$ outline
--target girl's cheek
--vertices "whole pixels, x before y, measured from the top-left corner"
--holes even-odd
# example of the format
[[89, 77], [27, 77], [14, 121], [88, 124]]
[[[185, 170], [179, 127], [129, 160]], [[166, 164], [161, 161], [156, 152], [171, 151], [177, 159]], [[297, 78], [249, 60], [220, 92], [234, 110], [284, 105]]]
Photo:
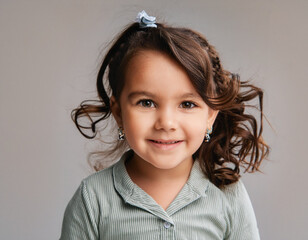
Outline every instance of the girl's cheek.
[[201, 116], [198, 118], [191, 119], [191, 121], [186, 121], [190, 123], [189, 126], [186, 127], [186, 130], [190, 132], [190, 136], [191, 135], [198, 138], [205, 136], [205, 134], [207, 126], [207, 118], [201, 117]]
[[140, 114], [139, 112], [134, 111], [130, 111], [123, 115], [123, 122], [124, 128], [129, 128], [134, 131], [142, 131], [140, 130], [150, 126], [154, 120], [154, 119], [150, 114], [146, 114], [144, 113]]

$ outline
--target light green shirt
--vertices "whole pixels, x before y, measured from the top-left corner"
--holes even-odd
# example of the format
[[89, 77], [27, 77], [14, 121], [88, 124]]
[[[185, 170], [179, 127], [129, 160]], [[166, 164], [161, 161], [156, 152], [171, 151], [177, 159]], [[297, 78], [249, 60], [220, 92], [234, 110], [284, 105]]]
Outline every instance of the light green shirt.
[[220, 239], [239, 240], [255, 240], [260, 239], [255, 216], [248, 194], [241, 180], [236, 183], [229, 185], [225, 190], [220, 190], [206, 178], [201, 169], [198, 161], [195, 161], [188, 180], [177, 196], [165, 211], [155, 200], [133, 182], [126, 171], [125, 160], [132, 155], [132, 151], [128, 151], [117, 163], [110, 167], [94, 174], [83, 180], [80, 186], [66, 208], [62, 228], [61, 240], [99, 240], [153, 240], [157, 239], [198, 240], [216, 240]]

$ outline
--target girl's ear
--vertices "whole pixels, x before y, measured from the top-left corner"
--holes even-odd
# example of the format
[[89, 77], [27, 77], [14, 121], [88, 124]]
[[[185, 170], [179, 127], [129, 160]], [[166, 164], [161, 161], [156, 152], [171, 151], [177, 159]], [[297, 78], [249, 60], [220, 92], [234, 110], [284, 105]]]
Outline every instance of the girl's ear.
[[110, 106], [112, 114], [114, 117], [119, 127], [123, 127], [122, 122], [121, 110], [120, 105], [116, 100], [114, 96], [111, 96], [110, 101]]
[[219, 112], [218, 110], [209, 109], [209, 110], [208, 114], [209, 112], [208, 122], [211, 127], [213, 126], [217, 116]]

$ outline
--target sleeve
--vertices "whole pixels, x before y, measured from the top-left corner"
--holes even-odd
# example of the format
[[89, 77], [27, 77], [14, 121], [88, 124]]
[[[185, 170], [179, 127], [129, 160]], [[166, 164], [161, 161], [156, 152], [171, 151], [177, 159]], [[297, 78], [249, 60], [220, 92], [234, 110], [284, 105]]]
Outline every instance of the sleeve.
[[227, 194], [229, 198], [231, 208], [230, 213], [231, 225], [230, 234], [224, 239], [229, 240], [260, 240], [259, 232], [255, 215], [249, 196], [243, 183], [240, 179], [238, 182], [233, 184], [232, 190]]
[[98, 235], [98, 229], [97, 218], [95, 218], [95, 213], [92, 208], [89, 196], [85, 182], [82, 182], [67, 206], [64, 215], [60, 240], [94, 240], [99, 239]]

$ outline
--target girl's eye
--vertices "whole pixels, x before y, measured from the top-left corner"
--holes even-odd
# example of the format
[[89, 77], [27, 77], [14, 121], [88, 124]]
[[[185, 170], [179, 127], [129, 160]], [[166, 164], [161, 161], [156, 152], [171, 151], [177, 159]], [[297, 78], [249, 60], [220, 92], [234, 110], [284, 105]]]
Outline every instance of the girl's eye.
[[182, 103], [181, 106], [183, 108], [191, 109], [192, 108], [197, 107], [195, 106], [197, 105], [192, 102], [186, 101]]
[[154, 107], [154, 104], [152, 100], [145, 99], [143, 100], [138, 101], [137, 105], [141, 105], [143, 107], [149, 108]]

